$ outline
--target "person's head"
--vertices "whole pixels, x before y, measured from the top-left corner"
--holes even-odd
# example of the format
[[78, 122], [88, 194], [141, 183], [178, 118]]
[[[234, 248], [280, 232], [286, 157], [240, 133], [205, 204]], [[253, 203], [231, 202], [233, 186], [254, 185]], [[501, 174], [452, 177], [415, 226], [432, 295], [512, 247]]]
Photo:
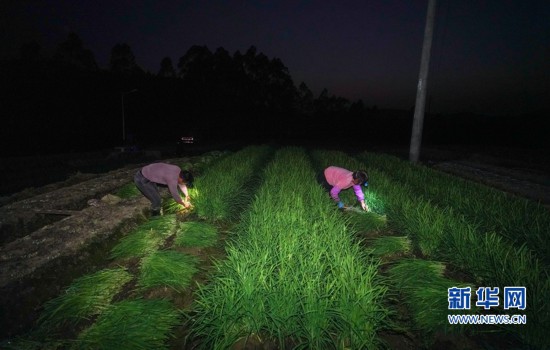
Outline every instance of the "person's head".
[[190, 171], [186, 170], [182, 170], [180, 173], [179, 178], [179, 180], [183, 183], [188, 187], [193, 187], [193, 183], [194, 179], [193, 175]]
[[364, 170], [357, 170], [359, 171], [354, 171], [352, 175], [354, 184], [364, 185], [366, 186], [368, 182], [368, 175], [366, 171]]

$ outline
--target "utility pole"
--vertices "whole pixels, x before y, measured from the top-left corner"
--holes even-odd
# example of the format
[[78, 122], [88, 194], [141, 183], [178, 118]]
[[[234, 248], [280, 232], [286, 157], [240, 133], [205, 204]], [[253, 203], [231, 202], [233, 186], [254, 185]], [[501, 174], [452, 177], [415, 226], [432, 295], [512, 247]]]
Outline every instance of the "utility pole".
[[417, 163], [419, 159], [425, 108], [426, 93], [427, 87], [430, 55], [433, 33], [434, 22], [435, 16], [436, 0], [429, 0], [424, 36], [419, 77], [417, 88], [417, 92], [412, 130], [409, 157], [410, 162]]

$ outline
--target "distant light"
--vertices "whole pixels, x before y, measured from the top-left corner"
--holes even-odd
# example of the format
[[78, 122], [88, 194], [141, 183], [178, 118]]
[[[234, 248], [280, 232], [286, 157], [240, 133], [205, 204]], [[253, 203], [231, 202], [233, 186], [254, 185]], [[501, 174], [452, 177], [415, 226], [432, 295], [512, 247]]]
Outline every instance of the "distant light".
[[185, 136], [181, 137], [181, 139], [182, 143], [191, 144], [195, 143], [194, 142], [194, 137], [190, 136]]

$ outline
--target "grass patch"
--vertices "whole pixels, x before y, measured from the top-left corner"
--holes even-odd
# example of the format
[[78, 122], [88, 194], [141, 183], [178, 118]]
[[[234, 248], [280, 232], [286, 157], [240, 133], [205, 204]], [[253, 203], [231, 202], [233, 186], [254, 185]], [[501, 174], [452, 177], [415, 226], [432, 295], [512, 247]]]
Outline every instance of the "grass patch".
[[193, 274], [198, 271], [195, 266], [198, 259], [192, 256], [175, 251], [158, 251], [149, 255], [142, 259], [141, 264], [140, 275], [138, 279], [138, 288], [145, 289], [161, 286], [169, 287], [179, 292], [184, 291], [189, 285], [192, 279]]
[[123, 186], [117, 190], [114, 194], [120, 198], [125, 199], [132, 198], [137, 196], [141, 194], [139, 190], [135, 185], [133, 182], [132, 182]]
[[[394, 288], [394, 293], [400, 294], [411, 313], [415, 328], [425, 335], [424, 340], [428, 348], [433, 340], [433, 336], [436, 332], [453, 333], [464, 333], [467, 326], [451, 325], [448, 322], [447, 315], [452, 313], [448, 308], [448, 288], [457, 287], [466, 287], [469, 285], [448, 279], [444, 277], [445, 265], [440, 262], [417, 259], [403, 259], [390, 268], [388, 272], [390, 281]], [[475, 313], [475, 307], [470, 310], [460, 310], [460, 313]]]
[[360, 232], [375, 232], [381, 230], [387, 226], [387, 220], [386, 215], [379, 215], [373, 212], [365, 212], [360, 208], [353, 207], [359, 212], [350, 210], [348, 211], [344, 211], [344, 216], [348, 218], [350, 223], [355, 231]]
[[237, 348], [246, 339], [258, 339], [266, 349], [276, 342], [279, 348], [316, 349], [350, 348], [357, 349], [377, 348], [379, 342], [376, 336], [388, 314], [382, 303], [386, 289], [377, 274], [380, 261], [366, 255], [355, 241], [347, 222], [316, 183], [304, 180], [316, 177], [303, 149], [288, 147], [275, 153], [272, 160], [259, 175], [262, 181], [253, 201], [241, 215], [232, 241], [228, 243], [226, 259], [215, 264], [211, 283], [201, 286], [196, 294], [191, 335], [201, 343], [200, 347], [208, 349]]
[[384, 236], [369, 241], [369, 253], [377, 257], [388, 257], [406, 255], [412, 253], [412, 244], [410, 240], [407, 236], [403, 236], [399, 237], [395, 236]]
[[175, 238], [174, 245], [182, 247], [196, 247], [200, 248], [209, 247], [215, 245], [217, 241], [217, 235], [218, 233], [216, 227], [210, 224], [201, 222], [188, 221], [181, 224]]
[[177, 224], [177, 220], [175, 215], [163, 215], [165, 216], [154, 217], [145, 223], [139, 226], [139, 229], [148, 230], [152, 229], [153, 230], [161, 232], [166, 232], [170, 231], [170, 233], [176, 228]]
[[124, 268], [102, 270], [95, 273], [78, 278], [69, 286], [63, 294], [45, 303], [43, 311], [39, 319], [39, 323], [45, 327], [58, 326], [68, 322], [75, 323], [79, 321], [101, 313], [108, 306], [112, 299], [121, 289], [123, 285], [130, 281], [132, 277]]
[[169, 215], [154, 218], [139, 227], [127, 236], [121, 239], [119, 243], [111, 250], [110, 258], [114, 259], [118, 258], [122, 259], [136, 257], [142, 257], [156, 251], [165, 240], [173, 231], [177, 224], [175, 216]]
[[127, 300], [111, 305], [92, 326], [81, 333], [77, 340], [77, 349], [129, 349], [133, 350], [140, 349], [168, 349], [167, 340], [173, 336], [172, 329], [181, 322], [180, 315], [170, 302], [162, 299], [150, 300]]

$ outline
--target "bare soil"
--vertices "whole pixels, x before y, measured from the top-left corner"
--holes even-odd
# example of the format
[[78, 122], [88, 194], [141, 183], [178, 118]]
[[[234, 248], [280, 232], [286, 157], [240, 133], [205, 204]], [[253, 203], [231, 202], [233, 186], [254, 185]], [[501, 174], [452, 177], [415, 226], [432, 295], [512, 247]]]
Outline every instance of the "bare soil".
[[0, 338], [12, 337], [27, 329], [36, 320], [43, 302], [56, 296], [76, 277], [95, 271], [107, 264], [109, 260], [106, 255], [121, 236], [148, 219], [150, 202], [142, 196], [135, 198], [123, 200], [113, 195], [116, 190], [133, 180], [134, 173], [140, 168], [141, 164], [134, 164], [99, 175], [78, 175], [78, 179], [72, 178], [36, 189], [31, 188], [3, 199], [4, 204], [0, 209], [0, 311], [2, 319], [0, 326], [1, 334]]
[[[550, 150], [491, 148], [486, 147], [478, 148], [452, 145], [450, 146], [428, 147], [422, 148], [420, 159], [420, 163], [438, 170], [489, 186], [511, 194], [537, 202], [550, 209]], [[403, 159], [408, 159], [408, 149], [396, 148], [380, 150], [391, 154]]]

